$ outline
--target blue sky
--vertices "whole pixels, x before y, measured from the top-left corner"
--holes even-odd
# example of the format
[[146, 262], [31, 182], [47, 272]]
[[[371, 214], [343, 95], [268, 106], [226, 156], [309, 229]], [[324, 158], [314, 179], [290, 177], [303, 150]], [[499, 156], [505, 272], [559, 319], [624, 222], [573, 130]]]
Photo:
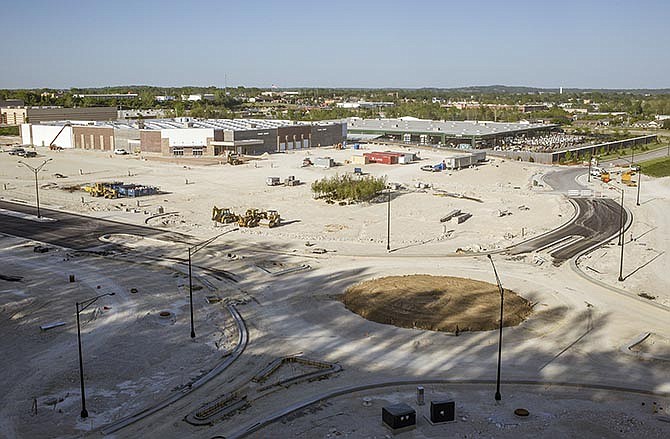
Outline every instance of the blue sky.
[[130, 84], [169, 86], [193, 85], [283, 87], [450, 87], [499, 84], [550, 87], [617, 88], [670, 88], [670, 33], [667, 28], [670, 17], [670, 1], [658, 0], [569, 0], [557, 1], [493, 0], [489, 1], [413, 0], [332, 0], [234, 1], [216, 0], [88, 0], [72, 1], [0, 0], [1, 25], [4, 43], [0, 47], [0, 88], [47, 87], [62, 88]]

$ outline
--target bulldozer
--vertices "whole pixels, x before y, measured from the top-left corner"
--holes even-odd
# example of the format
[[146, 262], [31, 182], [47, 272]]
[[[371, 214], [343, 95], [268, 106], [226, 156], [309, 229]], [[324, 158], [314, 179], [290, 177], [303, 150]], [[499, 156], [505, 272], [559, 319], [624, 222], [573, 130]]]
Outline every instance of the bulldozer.
[[256, 227], [259, 223], [262, 217], [258, 209], [248, 209], [243, 216], [239, 216], [238, 221], [238, 225], [241, 227]]
[[271, 228], [275, 227], [281, 223], [281, 218], [279, 213], [275, 210], [269, 210], [265, 212], [261, 212], [262, 219], [259, 221], [259, 225], [266, 227]]
[[214, 221], [225, 224], [237, 222], [239, 218], [237, 214], [233, 213], [229, 208], [218, 208], [214, 205], [212, 213], [212, 221]]
[[244, 163], [244, 162], [238, 154], [235, 153], [231, 153], [227, 155], [227, 163], [231, 165], [239, 165]]

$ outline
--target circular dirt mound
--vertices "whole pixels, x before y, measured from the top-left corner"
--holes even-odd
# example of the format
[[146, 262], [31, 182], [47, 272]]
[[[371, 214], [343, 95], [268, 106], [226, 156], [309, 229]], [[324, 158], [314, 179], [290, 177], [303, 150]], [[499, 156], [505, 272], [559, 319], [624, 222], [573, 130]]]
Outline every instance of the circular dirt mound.
[[[500, 309], [500, 297], [498, 287], [488, 283], [464, 278], [424, 275], [410, 275], [406, 276], [392, 276], [363, 282], [348, 289], [345, 293], [342, 300], [348, 309], [371, 321], [403, 327], [452, 332], [489, 330], [498, 328]], [[516, 326], [528, 317], [532, 311], [530, 302], [512, 291], [505, 289], [504, 302], [504, 326]]]

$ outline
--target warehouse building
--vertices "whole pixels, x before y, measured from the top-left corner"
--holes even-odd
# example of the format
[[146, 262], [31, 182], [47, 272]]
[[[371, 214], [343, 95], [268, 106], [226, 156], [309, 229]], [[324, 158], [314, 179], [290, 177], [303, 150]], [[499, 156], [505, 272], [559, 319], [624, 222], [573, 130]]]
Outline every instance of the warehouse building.
[[432, 145], [453, 148], [480, 148], [493, 147], [502, 142], [505, 138], [521, 135], [538, 135], [557, 129], [558, 125], [531, 123], [507, 123], [483, 121], [436, 121], [406, 117], [397, 119], [372, 119], [350, 118], [346, 120], [348, 134], [354, 137], [364, 135], [367, 140], [372, 136], [402, 143]]
[[65, 148], [76, 148], [109, 151], [120, 148], [132, 151], [159, 153], [165, 156], [219, 156], [229, 153], [256, 155], [340, 144], [346, 140], [346, 123], [338, 122], [295, 122], [283, 120], [241, 119], [226, 119], [204, 120], [187, 118], [108, 122], [57, 122], [41, 124], [21, 124], [21, 132], [23, 143], [39, 146], [48, 146], [52, 144]]
[[65, 108], [56, 106], [36, 107], [26, 107], [19, 106], [15, 107], [4, 107], [0, 108], [0, 112], [3, 123], [14, 125], [19, 125], [25, 123], [33, 123], [33, 124], [50, 121], [112, 121], [117, 119], [117, 111], [116, 107], [91, 107]]

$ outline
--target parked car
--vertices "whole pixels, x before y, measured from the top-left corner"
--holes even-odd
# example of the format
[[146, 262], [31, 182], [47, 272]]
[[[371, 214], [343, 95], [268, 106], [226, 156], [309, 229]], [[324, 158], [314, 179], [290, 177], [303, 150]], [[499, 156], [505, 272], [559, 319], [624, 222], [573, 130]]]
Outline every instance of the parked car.
[[10, 155], [14, 155], [23, 156], [25, 153], [25, 149], [21, 148], [13, 148], [7, 153]]
[[114, 149], [114, 154], [119, 155], [125, 155], [129, 154], [125, 149], [121, 148], [116, 148], [118, 149]]
[[37, 157], [37, 153], [34, 151], [25, 151], [21, 154], [18, 154], [21, 156], [26, 158], [30, 158]]

